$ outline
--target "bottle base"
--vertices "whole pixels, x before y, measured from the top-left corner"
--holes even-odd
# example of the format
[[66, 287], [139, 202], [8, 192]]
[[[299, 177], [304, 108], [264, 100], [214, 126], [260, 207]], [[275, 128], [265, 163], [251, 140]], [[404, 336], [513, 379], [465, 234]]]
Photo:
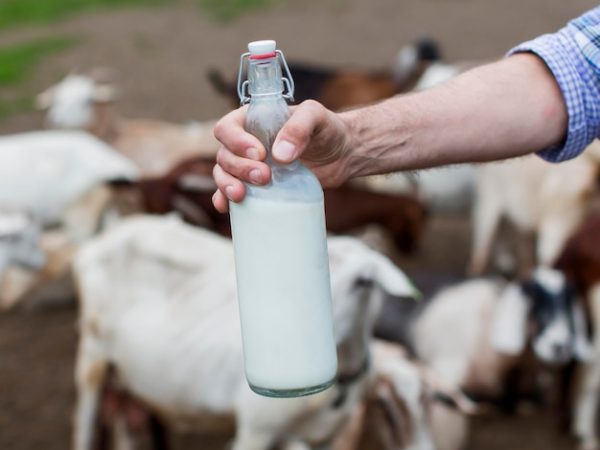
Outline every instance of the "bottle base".
[[332, 386], [336, 382], [335, 376], [333, 379], [325, 383], [319, 385], [297, 389], [287, 389], [281, 390], [258, 387], [249, 383], [249, 385], [252, 391], [262, 396], [277, 398], [291, 398], [312, 395], [323, 391]]

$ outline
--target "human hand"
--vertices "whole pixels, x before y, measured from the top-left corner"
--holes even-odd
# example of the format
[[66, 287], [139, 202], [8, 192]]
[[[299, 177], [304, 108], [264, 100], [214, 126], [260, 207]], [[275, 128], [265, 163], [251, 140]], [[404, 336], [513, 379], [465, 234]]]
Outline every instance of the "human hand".
[[[327, 109], [317, 102], [309, 100], [293, 108], [289, 119], [277, 135], [273, 145], [273, 158], [280, 163], [289, 163], [299, 158], [311, 168], [324, 186], [338, 186], [351, 176], [350, 160], [351, 138], [350, 128], [344, 114], [337, 114]], [[216, 125], [214, 131], [215, 137], [223, 144], [217, 153], [217, 163], [214, 168], [213, 175], [218, 188], [213, 197], [213, 204], [217, 210], [225, 213], [228, 209], [228, 200], [239, 202], [244, 198], [245, 192], [244, 182], [260, 185], [268, 184], [271, 175], [269, 167], [264, 161], [267, 155], [266, 150], [257, 138], [245, 131], [244, 126], [247, 107], [242, 107], [224, 116]]]

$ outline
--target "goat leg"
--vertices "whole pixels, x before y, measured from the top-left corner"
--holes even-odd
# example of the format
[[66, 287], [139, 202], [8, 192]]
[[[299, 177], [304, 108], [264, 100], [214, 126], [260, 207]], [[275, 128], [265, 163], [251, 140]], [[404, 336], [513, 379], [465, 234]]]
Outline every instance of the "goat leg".
[[500, 220], [501, 213], [500, 208], [493, 199], [493, 194], [486, 196], [491, 198], [486, 198], [481, 192], [478, 196], [474, 209], [473, 218], [474, 231], [473, 229], [473, 242], [471, 256], [468, 269], [469, 274], [474, 275], [481, 275], [485, 270], [489, 261], [492, 248], [493, 239]]
[[578, 391], [575, 410], [574, 428], [574, 432], [577, 437], [581, 439], [581, 450], [598, 450], [600, 447], [596, 433], [596, 425], [600, 392], [600, 333], [598, 326], [600, 319], [600, 286], [596, 285], [592, 290], [589, 296], [592, 319], [595, 325], [594, 348], [594, 353], [592, 361], [584, 365], [582, 380]]
[[167, 432], [166, 428], [161, 420], [155, 415], [151, 414], [149, 421], [151, 437], [154, 445], [154, 450], [168, 450], [169, 448]]
[[135, 450], [135, 441], [132, 435], [127, 426], [127, 421], [125, 417], [118, 414], [113, 420], [112, 426], [113, 430], [114, 444], [113, 446], [114, 450]]
[[[578, 396], [575, 410], [574, 431], [575, 434], [581, 441], [580, 449], [584, 450], [599, 450], [598, 441], [596, 435], [595, 428], [598, 405], [598, 396], [600, 393], [600, 361], [595, 361], [584, 368], [583, 381]], [[600, 353], [595, 356], [600, 358]]]
[[75, 411], [73, 445], [74, 450], [91, 450], [93, 444], [95, 427], [101, 390], [108, 371], [108, 364], [106, 360], [102, 358], [100, 350], [93, 340], [87, 337], [83, 336], [79, 345], [75, 377], [76, 381], [77, 397]]

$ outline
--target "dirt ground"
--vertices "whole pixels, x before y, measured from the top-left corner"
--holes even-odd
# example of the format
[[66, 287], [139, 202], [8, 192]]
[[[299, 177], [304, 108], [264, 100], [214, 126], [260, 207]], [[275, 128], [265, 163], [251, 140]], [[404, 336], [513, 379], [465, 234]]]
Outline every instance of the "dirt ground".
[[[448, 60], [483, 60], [497, 58], [516, 43], [560, 27], [566, 20], [597, 4], [588, 0], [324, 0], [282, 1], [271, 9], [250, 14], [228, 24], [218, 24], [205, 17], [189, 2], [183, 1], [177, 7], [105, 12], [81, 16], [57, 24], [0, 33], [0, 45], [49, 34], [72, 34], [81, 37], [80, 44], [46, 62], [30, 82], [37, 91], [57, 80], [70, 69], [109, 66], [117, 69], [122, 95], [120, 109], [125, 116], [162, 118], [174, 121], [203, 120], [217, 117], [228, 111], [228, 104], [212, 91], [204, 76], [208, 68], [215, 67], [233, 75], [246, 42], [259, 38], [275, 38], [289, 58], [344, 66], [385, 67], [401, 45], [417, 36], [430, 35], [440, 41]], [[72, 305], [31, 311], [21, 311], [0, 315], [0, 450], [61, 450], [69, 447], [74, 390], [72, 380], [74, 351], [76, 342], [76, 308]], [[492, 417], [475, 421], [471, 449], [558, 450], [575, 448], [574, 444], [556, 431], [550, 411], [537, 411], [514, 417]], [[402, 261], [409, 271], [462, 275], [469, 247], [468, 218], [460, 217], [433, 220], [421, 251], [415, 258]], [[42, 114], [32, 113], [17, 116], [0, 123], [0, 134], [41, 128]], [[179, 448], [221, 449], [227, 437], [188, 436], [178, 440]]]

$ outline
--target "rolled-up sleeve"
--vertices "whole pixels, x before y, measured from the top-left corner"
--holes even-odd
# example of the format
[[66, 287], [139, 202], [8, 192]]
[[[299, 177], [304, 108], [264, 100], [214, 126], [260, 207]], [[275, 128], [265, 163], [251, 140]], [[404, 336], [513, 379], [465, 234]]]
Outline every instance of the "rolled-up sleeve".
[[568, 114], [568, 129], [566, 138], [560, 145], [542, 150], [538, 154], [545, 159], [552, 162], [558, 162], [570, 159], [580, 154], [600, 133], [600, 5], [572, 22], [556, 33], [544, 35], [513, 48], [509, 53], [530, 52], [535, 54], [543, 60], [555, 77], [563, 96]]

